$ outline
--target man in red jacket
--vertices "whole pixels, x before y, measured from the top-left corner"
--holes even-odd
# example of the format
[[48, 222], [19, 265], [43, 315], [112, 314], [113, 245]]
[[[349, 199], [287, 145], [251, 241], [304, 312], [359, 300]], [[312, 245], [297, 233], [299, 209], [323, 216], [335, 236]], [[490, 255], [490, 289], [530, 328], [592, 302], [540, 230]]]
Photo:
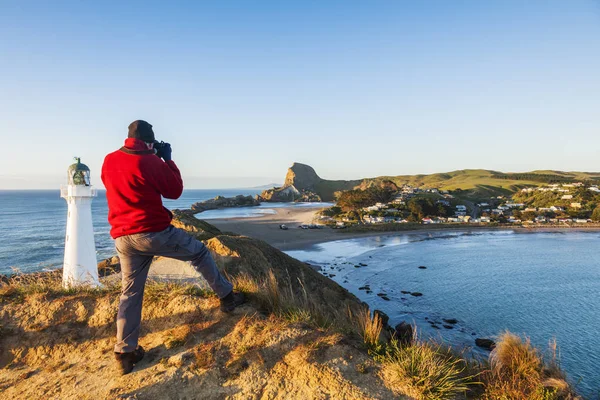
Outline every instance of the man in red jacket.
[[145, 121], [137, 120], [130, 124], [128, 136], [122, 148], [106, 156], [102, 168], [102, 180], [106, 188], [109, 211], [108, 218], [120, 261], [122, 274], [122, 288], [117, 319], [117, 342], [114, 350], [122, 375], [131, 372], [134, 365], [144, 357], [144, 349], [138, 345], [144, 287], [153, 256], [163, 256], [191, 262], [192, 266], [203, 275], [211, 288], [221, 300], [220, 308], [224, 312], [230, 312], [244, 302], [243, 294], [233, 291], [232, 284], [221, 275], [212, 256], [203, 243], [195, 239], [182, 230], [171, 226], [172, 213], [162, 205], [162, 198], [178, 199], [183, 192], [183, 182], [177, 166], [171, 159], [172, 150], [169, 144], [163, 144], [154, 150], [155, 139], [151, 124]]

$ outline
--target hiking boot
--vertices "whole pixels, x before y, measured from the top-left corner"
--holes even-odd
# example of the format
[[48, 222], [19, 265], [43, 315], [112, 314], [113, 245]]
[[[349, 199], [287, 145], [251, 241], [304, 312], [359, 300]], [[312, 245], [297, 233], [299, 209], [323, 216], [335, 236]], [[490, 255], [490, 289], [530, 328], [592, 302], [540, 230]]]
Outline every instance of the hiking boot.
[[235, 292], [233, 291], [220, 300], [220, 311], [227, 313], [232, 312], [236, 307], [244, 303], [245, 303], [245, 297], [243, 293]]
[[138, 346], [133, 352], [121, 353], [115, 353], [115, 357], [117, 361], [121, 374], [124, 375], [130, 373], [133, 369], [134, 365], [143, 359], [145, 352], [142, 346]]

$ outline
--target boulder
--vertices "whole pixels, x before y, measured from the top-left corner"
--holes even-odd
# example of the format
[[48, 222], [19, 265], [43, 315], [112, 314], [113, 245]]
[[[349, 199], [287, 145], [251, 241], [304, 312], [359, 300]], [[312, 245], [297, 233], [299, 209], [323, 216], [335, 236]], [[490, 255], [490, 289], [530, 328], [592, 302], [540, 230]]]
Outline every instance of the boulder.
[[395, 332], [395, 336], [401, 346], [408, 346], [413, 342], [414, 338], [414, 334], [413, 327], [405, 321], [403, 321], [394, 327]]
[[379, 317], [382, 322], [383, 327], [385, 327], [388, 325], [389, 321], [389, 316], [384, 312], [380, 310], [374, 310], [373, 314], [375, 315], [379, 315]]
[[475, 344], [479, 347], [490, 351], [494, 349], [496, 345], [494, 341], [490, 339], [482, 338], [478, 338], [475, 340]]

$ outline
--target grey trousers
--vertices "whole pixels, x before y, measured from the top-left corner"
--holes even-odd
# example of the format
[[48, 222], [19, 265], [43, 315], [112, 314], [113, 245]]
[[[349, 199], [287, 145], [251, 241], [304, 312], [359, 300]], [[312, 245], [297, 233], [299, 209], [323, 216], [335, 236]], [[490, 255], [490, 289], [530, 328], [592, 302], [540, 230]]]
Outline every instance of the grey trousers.
[[202, 274], [211, 288], [219, 298], [223, 298], [233, 290], [233, 286], [220, 273], [212, 256], [204, 244], [180, 229], [170, 226], [163, 231], [134, 234], [120, 237], [116, 239], [116, 247], [120, 260], [122, 275], [122, 289], [117, 318], [117, 342], [113, 351], [120, 353], [133, 351], [137, 348], [140, 328], [144, 288], [150, 265], [154, 256], [162, 256], [185, 261], [191, 261], [191, 265]]

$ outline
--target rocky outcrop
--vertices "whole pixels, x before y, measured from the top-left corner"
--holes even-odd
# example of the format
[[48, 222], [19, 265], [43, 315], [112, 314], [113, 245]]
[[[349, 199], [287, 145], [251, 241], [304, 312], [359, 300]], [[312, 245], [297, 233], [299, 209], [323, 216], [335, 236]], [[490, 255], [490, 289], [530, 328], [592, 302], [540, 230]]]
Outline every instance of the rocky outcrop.
[[292, 185], [290, 186], [278, 187], [270, 189], [265, 190], [259, 195], [256, 198], [257, 201], [274, 202], [292, 202], [296, 201], [301, 198], [301, 192]]
[[331, 180], [327, 180], [320, 178], [313, 168], [305, 164], [295, 163], [288, 169], [283, 187], [266, 190], [258, 197], [266, 201], [331, 201], [335, 199], [335, 193], [341, 191], [350, 190], [361, 183], [361, 180], [351, 181], [344, 181], [340, 180], [336, 181]]
[[227, 208], [237, 207], [241, 207], [256, 206], [260, 205], [260, 201], [250, 196], [239, 195], [234, 197], [228, 198], [222, 196], [218, 196], [213, 199], [195, 203], [191, 207], [192, 211], [198, 212], [202, 212], [207, 210]]
[[263, 191], [261, 194], [256, 196], [256, 200], [262, 202], [320, 202], [322, 201], [321, 197], [312, 191], [304, 190], [298, 190], [295, 186], [291, 185], [292, 186], [274, 188]]
[[176, 210], [171, 211], [173, 212], [173, 219], [171, 223], [174, 227], [185, 230], [199, 240], [206, 240], [221, 234], [220, 230], [214, 226], [202, 220], [197, 219], [194, 215], [197, 212], [190, 210]]

